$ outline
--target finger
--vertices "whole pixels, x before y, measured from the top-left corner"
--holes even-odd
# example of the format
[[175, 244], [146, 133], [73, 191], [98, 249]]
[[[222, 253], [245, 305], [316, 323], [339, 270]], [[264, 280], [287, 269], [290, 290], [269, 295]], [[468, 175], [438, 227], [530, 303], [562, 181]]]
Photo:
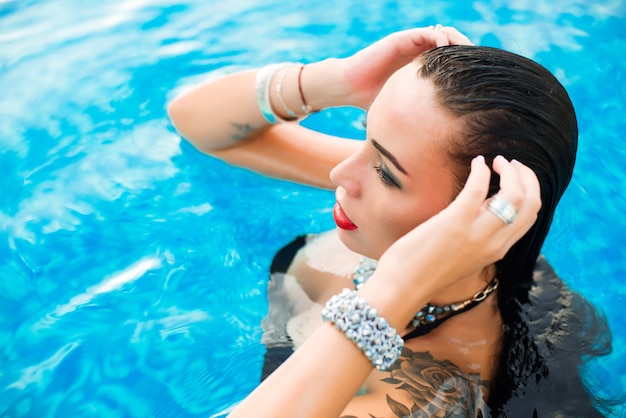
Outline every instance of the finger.
[[442, 31], [436, 30], [435, 33], [435, 43], [437, 47], [446, 46], [451, 45], [451, 42], [448, 36], [444, 33]]
[[523, 185], [524, 192], [521, 203], [517, 205], [517, 215], [515, 219], [519, 231], [516, 240], [522, 237], [531, 226], [536, 222], [541, 205], [540, 185], [536, 175], [530, 168], [514, 160], [510, 164], [517, 169], [520, 181]]
[[472, 160], [470, 173], [463, 188], [454, 201], [450, 206], [462, 208], [464, 214], [474, 217], [485, 201], [488, 191], [491, 172], [486, 164], [483, 156], [477, 156]]
[[[500, 183], [501, 189], [494, 198], [488, 200], [484, 208], [483, 215], [477, 220], [476, 225], [484, 231], [489, 231], [494, 237], [501, 236], [501, 248], [508, 249], [516, 242], [530, 229], [537, 219], [537, 214], [541, 204], [539, 183], [535, 174], [531, 169], [516, 161], [509, 162], [502, 157], [497, 157], [494, 161], [494, 170], [500, 174]], [[506, 209], [502, 216], [498, 215], [499, 209], [488, 206], [492, 203], [502, 204], [503, 200], [495, 203], [495, 199], [504, 199], [504, 207], [508, 209], [512, 206], [515, 210], [511, 222], [507, 221]], [[499, 242], [494, 240], [495, 246]]]
[[407, 58], [411, 60], [423, 52], [434, 47], [436, 44], [436, 34], [434, 30], [427, 28], [417, 28], [393, 33], [384, 39], [390, 43], [400, 56]]
[[429, 27], [430, 31], [433, 36], [435, 47], [447, 46], [452, 44], [447, 29], [440, 25], [438, 25], [433, 27], [433, 26]]
[[453, 27], [433, 26], [423, 28], [416, 28], [394, 33], [387, 38], [394, 43], [400, 55], [412, 58], [424, 51], [434, 47], [445, 46], [454, 44], [469, 45], [474, 45], [468, 38]]
[[450, 44], [465, 45], [474, 45], [468, 37], [453, 27], [448, 26], [444, 26], [440, 28], [439, 27], [439, 31], [444, 33], [447, 35]]
[[485, 201], [482, 207], [481, 215], [477, 218], [476, 223], [483, 229], [493, 234], [504, 226], [508, 227], [514, 222], [517, 217], [520, 208], [523, 203], [523, 198], [525, 193], [524, 187], [518, 167], [511, 163], [501, 156], [497, 156], [493, 161], [493, 170], [500, 175], [500, 189], [496, 195]]
[[500, 188], [498, 195], [504, 198], [516, 207], [522, 204], [522, 201], [525, 194], [525, 186], [521, 178], [520, 172], [516, 166], [501, 156], [497, 156], [493, 161], [493, 170], [500, 175], [500, 180], [499, 184]]
[[427, 50], [435, 47], [449, 45], [450, 43], [447, 34], [439, 31], [439, 28], [432, 27], [411, 29], [397, 34], [403, 37], [401, 39], [409, 42], [400, 44], [402, 54], [405, 55], [414, 57]]
[[541, 197], [541, 189], [539, 181], [535, 172], [527, 166], [516, 160], [512, 160], [511, 163], [517, 168], [524, 186], [527, 200], [531, 210], [538, 213], [542, 206]]

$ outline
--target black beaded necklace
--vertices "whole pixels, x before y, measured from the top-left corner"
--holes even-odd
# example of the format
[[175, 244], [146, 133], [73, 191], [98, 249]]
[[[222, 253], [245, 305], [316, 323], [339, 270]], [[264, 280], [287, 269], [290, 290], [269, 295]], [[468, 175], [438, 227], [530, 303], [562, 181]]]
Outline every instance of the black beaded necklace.
[[[496, 277], [482, 290], [469, 299], [445, 305], [439, 306], [428, 303], [417, 312], [408, 327], [414, 328], [411, 332], [404, 336], [405, 340], [424, 335], [440, 325], [448, 319], [456, 315], [469, 310], [476, 306], [486, 299], [491, 293], [497, 289], [499, 281]], [[377, 261], [369, 258], [362, 257], [359, 262], [353, 273], [353, 282], [357, 291], [368, 280], [375, 270]]]

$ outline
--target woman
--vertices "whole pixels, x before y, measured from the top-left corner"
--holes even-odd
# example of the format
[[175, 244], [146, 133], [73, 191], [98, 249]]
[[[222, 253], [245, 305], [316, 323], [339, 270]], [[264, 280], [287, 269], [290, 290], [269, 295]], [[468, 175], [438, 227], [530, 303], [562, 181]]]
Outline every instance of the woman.
[[[556, 206], [572, 175], [578, 135], [574, 111], [565, 90], [547, 70], [531, 61], [504, 51], [474, 46], [454, 28], [438, 26], [395, 33], [346, 59], [331, 59], [306, 65], [288, 64], [237, 73], [198, 86], [173, 101], [168, 109], [177, 130], [200, 150], [267, 175], [336, 190], [337, 203], [333, 213], [338, 229], [305, 242], [282, 276], [273, 275], [270, 292], [272, 306], [281, 299], [290, 309], [270, 308], [270, 319], [287, 311], [287, 330], [298, 349], [230, 415], [234, 417], [266, 417], [474, 416], [505, 413], [505, 402], [521, 388], [530, 394], [538, 374], [547, 374], [544, 360], [551, 352], [529, 334], [526, 310], [535, 266]], [[312, 111], [347, 105], [367, 109], [367, 141], [353, 141], [310, 131], [294, 122]], [[355, 288], [353, 270], [362, 273], [377, 259], [376, 268], [357, 278], [358, 291], [341, 291]], [[576, 413], [596, 413], [588, 401], [574, 406]], [[588, 398], [576, 371], [572, 387]], [[579, 366], [582, 353], [576, 352], [570, 365]]]

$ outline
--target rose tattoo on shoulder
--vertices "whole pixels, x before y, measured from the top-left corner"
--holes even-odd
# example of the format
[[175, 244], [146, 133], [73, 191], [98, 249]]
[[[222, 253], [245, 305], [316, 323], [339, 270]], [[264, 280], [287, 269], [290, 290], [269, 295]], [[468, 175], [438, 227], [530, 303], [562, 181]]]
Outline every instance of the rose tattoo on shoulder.
[[481, 380], [479, 374], [467, 374], [449, 360], [437, 360], [428, 352], [417, 353], [405, 348], [400, 358], [390, 370], [390, 377], [382, 380], [394, 386], [398, 389], [408, 392], [414, 403], [409, 407], [395, 400], [387, 394], [387, 404], [396, 417], [408, 418], [455, 417], [483, 417], [486, 412], [486, 406], [482, 397], [481, 386], [487, 386], [488, 382]]

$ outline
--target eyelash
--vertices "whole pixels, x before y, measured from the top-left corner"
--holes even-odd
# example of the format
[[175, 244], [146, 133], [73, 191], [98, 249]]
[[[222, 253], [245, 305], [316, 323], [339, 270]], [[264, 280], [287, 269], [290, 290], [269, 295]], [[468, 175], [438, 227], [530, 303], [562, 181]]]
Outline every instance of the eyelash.
[[375, 166], [374, 168], [376, 171], [380, 179], [383, 183], [384, 185], [389, 186], [397, 187], [397, 185], [394, 180], [390, 177], [388, 173], [386, 173], [382, 167], [383, 166]]

